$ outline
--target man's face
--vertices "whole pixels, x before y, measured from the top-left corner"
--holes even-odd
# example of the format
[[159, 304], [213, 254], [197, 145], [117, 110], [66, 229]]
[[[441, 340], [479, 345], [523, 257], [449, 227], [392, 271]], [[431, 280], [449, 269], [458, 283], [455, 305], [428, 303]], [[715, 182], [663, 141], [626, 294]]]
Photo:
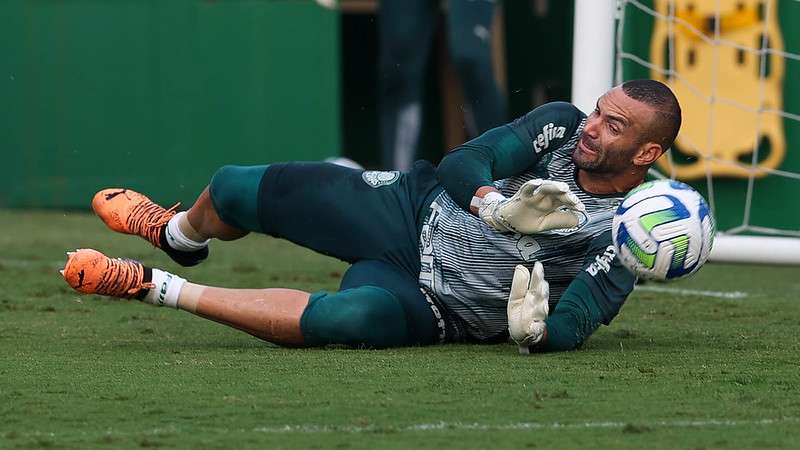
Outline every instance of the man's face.
[[615, 87], [600, 98], [595, 109], [588, 117], [582, 134], [573, 155], [573, 161], [578, 168], [589, 172], [612, 175], [625, 172], [635, 165], [633, 161], [639, 150], [646, 143], [644, 139], [646, 128], [654, 118], [655, 114], [651, 107], [627, 96], [620, 87]]

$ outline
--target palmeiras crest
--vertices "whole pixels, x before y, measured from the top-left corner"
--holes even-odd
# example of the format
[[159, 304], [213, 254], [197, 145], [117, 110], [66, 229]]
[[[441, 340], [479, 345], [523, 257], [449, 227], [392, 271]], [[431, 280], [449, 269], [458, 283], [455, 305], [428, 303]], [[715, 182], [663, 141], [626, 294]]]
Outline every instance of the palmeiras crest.
[[362, 180], [373, 188], [375, 188], [392, 184], [400, 178], [400, 171], [366, 171], [362, 173]]

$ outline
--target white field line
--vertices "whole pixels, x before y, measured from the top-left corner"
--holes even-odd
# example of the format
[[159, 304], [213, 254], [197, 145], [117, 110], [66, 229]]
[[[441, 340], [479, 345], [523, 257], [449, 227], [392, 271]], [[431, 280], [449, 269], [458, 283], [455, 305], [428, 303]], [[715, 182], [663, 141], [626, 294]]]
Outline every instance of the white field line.
[[665, 293], [684, 296], [695, 296], [719, 298], [730, 299], [742, 299], [748, 297], [748, 293], [740, 291], [717, 291], [703, 290], [685, 289], [646, 285], [645, 285], [635, 287], [635, 291]]
[[264, 427], [254, 428], [253, 431], [267, 433], [321, 433], [340, 432], [353, 433], [372, 432], [385, 430], [415, 432], [422, 431], [459, 430], [495, 431], [516, 430], [550, 430], [573, 429], [596, 429], [600, 428], [617, 429], [629, 426], [657, 428], [725, 427], [758, 426], [774, 425], [785, 423], [800, 423], [800, 418], [790, 417], [785, 418], [735, 421], [737, 420], [714, 419], [694, 421], [620, 422], [589, 422], [567, 423], [522, 422], [505, 424], [490, 424], [455, 422], [444, 422], [411, 425], [400, 427], [357, 426], [330, 426], [304, 425], [276, 427]]
[[[428, 432], [445, 430], [478, 431], [550, 430], [601, 429], [623, 429], [627, 427], [646, 428], [720, 428], [755, 427], [800, 423], [800, 417], [781, 417], [769, 419], [743, 420], [716, 419], [696, 420], [625, 422], [606, 421], [602, 422], [578, 422], [572, 423], [550, 422], [520, 422], [504, 424], [495, 424], [455, 422], [439, 422], [415, 424], [403, 426], [377, 426], [373, 425], [359, 426], [310, 424], [257, 427], [250, 429], [209, 428], [206, 432], [218, 434], [246, 433], [287, 434], [310, 434], [343, 433], [352, 434], [382, 432]], [[81, 432], [80, 435], [127, 436], [135, 436], [146, 435], [150, 436], [180, 434], [181, 430], [175, 427], [168, 427], [134, 432], [123, 432], [112, 429], [98, 430], [94, 433]], [[21, 435], [59, 438], [59, 433], [35, 432], [20, 433]]]

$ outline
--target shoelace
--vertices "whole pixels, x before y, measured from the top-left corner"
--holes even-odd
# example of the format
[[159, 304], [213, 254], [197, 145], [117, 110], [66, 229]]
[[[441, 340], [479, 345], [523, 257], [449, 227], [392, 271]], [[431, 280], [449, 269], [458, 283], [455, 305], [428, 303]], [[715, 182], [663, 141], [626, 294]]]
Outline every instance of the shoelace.
[[134, 297], [144, 289], [151, 289], [156, 286], [151, 282], [144, 282], [144, 267], [139, 263], [135, 261], [117, 258], [108, 258], [108, 268], [103, 274], [103, 278], [98, 284], [96, 290], [96, 294], [108, 295], [120, 297]]
[[178, 203], [166, 210], [162, 207], [150, 201], [144, 201], [133, 207], [129, 216], [128, 228], [134, 233], [143, 237], [157, 247], [160, 247], [159, 238], [160, 228], [168, 222], [176, 213], [180, 203]]

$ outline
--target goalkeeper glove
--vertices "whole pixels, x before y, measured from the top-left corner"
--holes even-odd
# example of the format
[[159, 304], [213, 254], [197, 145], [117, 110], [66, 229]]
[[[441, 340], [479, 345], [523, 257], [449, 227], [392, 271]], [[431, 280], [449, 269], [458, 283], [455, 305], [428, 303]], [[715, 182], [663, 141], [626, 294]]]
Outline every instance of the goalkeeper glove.
[[548, 180], [534, 179], [523, 184], [517, 193], [509, 199], [497, 192], [490, 192], [484, 198], [478, 209], [478, 216], [498, 231], [525, 234], [531, 234], [550, 230], [576, 227], [579, 223], [579, 217], [585, 212], [585, 207], [582, 203], [569, 189], [566, 183]]
[[507, 307], [507, 312], [510, 337], [518, 344], [520, 353], [527, 354], [530, 347], [541, 342], [545, 335], [546, 329], [545, 320], [549, 313], [549, 283], [544, 279], [543, 268], [541, 262], [536, 262], [531, 273], [523, 265], [516, 265]]

